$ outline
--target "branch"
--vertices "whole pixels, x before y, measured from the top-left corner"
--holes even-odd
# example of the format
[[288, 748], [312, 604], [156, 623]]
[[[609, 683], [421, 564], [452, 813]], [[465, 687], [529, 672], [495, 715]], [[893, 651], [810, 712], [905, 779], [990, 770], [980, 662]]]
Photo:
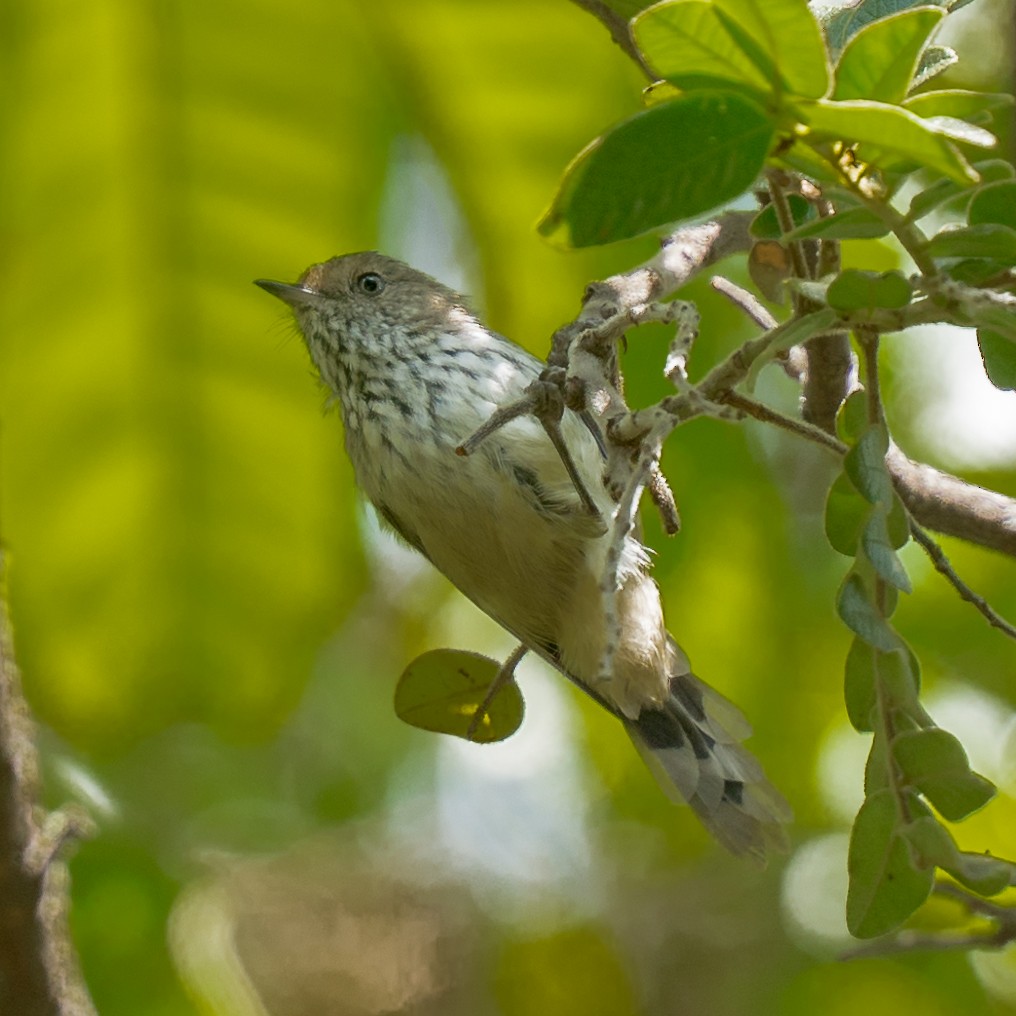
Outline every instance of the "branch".
[[663, 240], [659, 252], [643, 264], [626, 273], [615, 275], [587, 286], [582, 309], [578, 317], [555, 333], [547, 363], [556, 366], [567, 366], [569, 346], [578, 332], [599, 324], [611, 316], [635, 314], [648, 304], [670, 295], [705, 269], [731, 255], [748, 251], [752, 242], [748, 229], [755, 216], [753, 212], [729, 212], [710, 222], [678, 230]]
[[816, 425], [831, 434], [835, 432], [836, 416], [841, 405], [850, 393], [854, 366], [848, 335], [845, 331], [836, 331], [812, 339], [804, 344], [807, 365], [805, 373], [802, 398], [802, 415], [805, 420]]
[[[632, 320], [648, 303], [668, 296], [700, 272], [733, 253], [747, 251], [752, 243], [747, 229], [754, 215], [749, 212], [732, 212], [712, 222], [681, 229], [665, 239], [657, 256], [633, 270], [588, 285], [581, 315], [555, 333], [548, 363], [567, 367], [571, 341], [580, 332], [602, 324], [608, 318], [628, 315]], [[886, 460], [896, 487], [907, 508], [920, 525], [1016, 557], [1016, 500], [971, 484], [926, 465], [914, 462], [893, 446]], [[780, 327], [746, 342], [708, 372], [696, 388], [706, 401], [727, 402], [729, 392], [746, 377], [753, 362], [770, 348]], [[942, 319], [948, 315], [933, 299], [913, 304], [906, 315], [896, 311], [878, 311], [871, 315], [872, 330], [898, 330], [916, 323]], [[816, 441], [814, 433], [804, 435]]]
[[[802, 397], [801, 408], [803, 420], [819, 427], [830, 434], [835, 434], [836, 417], [840, 407], [851, 391], [854, 365], [847, 331], [843, 330], [820, 335], [803, 344], [805, 368], [802, 380]], [[821, 243], [818, 250], [818, 264], [811, 263], [805, 257], [799, 241], [791, 241], [789, 245], [796, 277], [800, 279], [819, 278], [840, 272], [839, 247], [838, 243]], [[784, 189], [793, 181], [782, 173], [771, 172], [768, 177], [770, 193], [782, 232], [786, 234], [793, 230], [794, 224]], [[799, 315], [815, 310], [818, 306], [795, 294], [795, 306]], [[819, 214], [831, 214], [834, 210], [830, 203], [818, 200]]]
[[897, 446], [891, 445], [886, 460], [897, 491], [909, 511], [920, 524], [939, 532], [1016, 557], [1016, 500], [1001, 494], [966, 482], [952, 475], [909, 459]]
[[[4, 561], [0, 553], [0, 1012], [29, 1016], [93, 1016], [95, 1012], [79, 973], [66, 925], [66, 873], [63, 865], [53, 860], [52, 849], [45, 844], [55, 839], [39, 826], [38, 807], [39, 777], [33, 725], [22, 693], [20, 676], [13, 652], [12, 630], [6, 608]], [[65, 836], [58, 834], [55, 841], [62, 842]]]

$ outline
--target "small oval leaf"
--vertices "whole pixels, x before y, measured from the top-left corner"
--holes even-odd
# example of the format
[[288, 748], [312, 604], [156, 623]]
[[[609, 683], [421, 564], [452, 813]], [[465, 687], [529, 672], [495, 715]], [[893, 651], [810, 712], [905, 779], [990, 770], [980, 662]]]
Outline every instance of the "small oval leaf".
[[794, 239], [817, 238], [840, 239], [861, 239], [878, 238], [888, 235], [890, 228], [883, 220], [866, 208], [856, 207], [846, 209], [824, 218], [814, 219], [794, 229], [787, 237]]
[[864, 582], [855, 571], [848, 575], [840, 589], [837, 600], [837, 612], [848, 628], [871, 646], [889, 652], [899, 648], [901, 644], [901, 640], [872, 601]]
[[847, 712], [851, 723], [857, 731], [863, 733], [873, 730], [872, 712], [876, 704], [875, 675], [875, 655], [878, 651], [859, 638], [855, 637], [848, 652], [845, 668], [844, 693]]
[[[401, 720], [415, 727], [484, 743], [503, 740], [516, 731], [522, 722], [524, 707], [522, 696], [514, 680], [506, 680], [487, 703], [488, 695], [501, 670], [499, 662], [480, 654], [450, 649], [438, 649], [423, 654], [408, 665], [400, 678], [395, 691], [395, 712]], [[473, 722], [483, 706], [483, 715]]]
[[847, 268], [830, 283], [827, 296], [829, 306], [846, 311], [881, 309], [898, 309], [908, 305], [912, 297], [912, 287], [906, 278], [897, 270], [880, 273]]
[[996, 223], [1016, 229], [1016, 180], [1001, 180], [979, 187], [972, 196], [968, 212], [968, 220], [971, 226], [987, 223]]
[[851, 393], [842, 405], [837, 416], [837, 434], [843, 441], [854, 444], [869, 427], [867, 399], [866, 393], [859, 389]]
[[826, 503], [825, 520], [825, 532], [832, 547], [841, 554], [852, 557], [856, 555], [859, 538], [872, 507], [861, 495], [845, 473], [840, 473], [830, 488]]
[[866, 556], [881, 577], [902, 592], [911, 593], [912, 587], [909, 577], [894, 547], [888, 528], [886, 511], [884, 505], [876, 505], [871, 508], [862, 535], [862, 543]]
[[926, 246], [927, 253], [933, 257], [960, 257], [989, 258], [1010, 266], [1016, 264], [1016, 229], [998, 223], [981, 223], [970, 227], [943, 230], [930, 239]]
[[883, 426], [869, 425], [868, 429], [860, 435], [856, 443], [848, 452], [844, 460], [844, 469], [855, 487], [864, 498], [872, 504], [879, 504], [887, 507], [891, 504], [894, 493], [890, 476], [885, 463], [885, 456], [889, 448], [888, 434]]
[[892, 742], [893, 757], [908, 779], [935, 807], [949, 821], [959, 821], [985, 805], [996, 793], [992, 783], [970, 769], [966, 754], [960, 742], [945, 730], [933, 728], [906, 732], [898, 735]]
[[977, 341], [987, 376], [994, 386], [1001, 390], [1016, 390], [1016, 342], [990, 329], [977, 329]]
[[[777, 217], [775, 207], [771, 202], [761, 210], [752, 222], [750, 229], [751, 235], [757, 239], [780, 239], [783, 235]], [[796, 194], [788, 194], [786, 198], [794, 225], [797, 227], [815, 218], [815, 205]], [[796, 235], [796, 229], [790, 235]]]
[[847, 901], [847, 925], [852, 934], [860, 938], [870, 938], [892, 931], [926, 901], [933, 887], [934, 867], [916, 868], [892, 792], [885, 788], [867, 797], [856, 818], [851, 832], [848, 860], [849, 885]]

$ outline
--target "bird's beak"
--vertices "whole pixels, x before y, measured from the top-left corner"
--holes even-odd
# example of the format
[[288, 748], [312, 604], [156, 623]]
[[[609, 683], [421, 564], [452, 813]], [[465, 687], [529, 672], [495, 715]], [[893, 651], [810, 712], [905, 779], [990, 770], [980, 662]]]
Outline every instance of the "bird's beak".
[[254, 283], [274, 296], [293, 307], [308, 303], [318, 296], [317, 292], [300, 284], [292, 284], [258, 278]]

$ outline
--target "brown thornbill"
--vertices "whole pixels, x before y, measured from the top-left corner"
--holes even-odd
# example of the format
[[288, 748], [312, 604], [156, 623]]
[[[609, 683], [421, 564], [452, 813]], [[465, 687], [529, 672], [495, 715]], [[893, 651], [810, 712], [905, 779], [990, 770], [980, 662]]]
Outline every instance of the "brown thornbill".
[[731, 851], [765, 861], [767, 850], [784, 848], [789, 807], [740, 743], [751, 731], [738, 709], [692, 673], [687, 658], [666, 630], [658, 587], [648, 574], [648, 554], [632, 534], [624, 541], [616, 598], [620, 634], [606, 679], [600, 672], [607, 632], [600, 582], [611, 537], [590, 521], [590, 507], [579, 494], [582, 485], [604, 519], [612, 519], [617, 507], [604, 486], [601, 447], [584, 420], [565, 409], [561, 430], [582, 483], [577, 486], [543, 427], [532, 416], [520, 416], [491, 434], [468, 457], [455, 452], [500, 408], [518, 399], [545, 366], [519, 346], [485, 328], [453, 290], [401, 262], [371, 251], [334, 258], [309, 268], [295, 284], [259, 280], [257, 284], [290, 306], [324, 384], [338, 396], [345, 428], [345, 442], [359, 484], [384, 521], [515, 638], [585, 689], [621, 721], [669, 794], [686, 799], [709, 830]]

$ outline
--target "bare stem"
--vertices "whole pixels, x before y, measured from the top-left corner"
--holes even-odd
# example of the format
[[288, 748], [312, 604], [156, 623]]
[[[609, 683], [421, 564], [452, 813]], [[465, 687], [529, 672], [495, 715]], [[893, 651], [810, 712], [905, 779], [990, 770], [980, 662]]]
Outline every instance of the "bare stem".
[[972, 604], [986, 619], [990, 624], [1011, 638], [1016, 639], [1016, 628], [997, 613], [983, 597], [971, 590], [955, 571], [937, 542], [915, 523], [911, 522], [911, 534], [917, 543], [925, 550], [935, 567], [954, 587], [962, 599]]
[[849, 448], [845, 444], [821, 428], [802, 420], [787, 416], [737, 392], [731, 391], [721, 398], [723, 402], [760, 421], [772, 424], [829, 449], [840, 456], [844, 456]]

